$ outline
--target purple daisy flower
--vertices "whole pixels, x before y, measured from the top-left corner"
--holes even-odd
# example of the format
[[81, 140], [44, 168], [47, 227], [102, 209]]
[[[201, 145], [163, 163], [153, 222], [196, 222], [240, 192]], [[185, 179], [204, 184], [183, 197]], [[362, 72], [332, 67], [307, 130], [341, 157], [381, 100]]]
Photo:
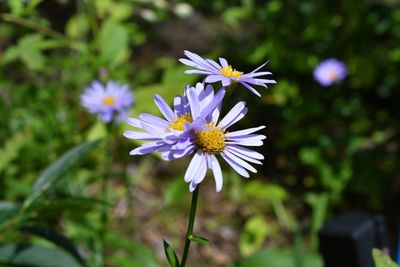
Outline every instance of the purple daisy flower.
[[120, 84], [114, 81], [109, 81], [106, 86], [95, 80], [90, 87], [86, 88], [84, 92], [81, 97], [81, 103], [90, 113], [97, 114], [99, 119], [107, 123], [111, 121], [116, 117], [120, 120], [126, 119], [128, 111], [132, 105], [134, 101], [134, 96], [130, 90], [128, 85]]
[[223, 86], [228, 86], [236, 82], [240, 83], [252, 92], [258, 96], [262, 96], [251, 86], [253, 85], [262, 86], [267, 88], [267, 84], [275, 84], [277, 81], [268, 79], [258, 78], [258, 77], [266, 75], [271, 75], [272, 73], [267, 71], [257, 72], [259, 70], [267, 64], [267, 62], [263, 64], [251, 72], [249, 73], [244, 73], [236, 70], [229, 64], [225, 58], [219, 58], [219, 64], [213, 60], [209, 59], [204, 59], [198, 55], [189, 51], [185, 50], [184, 53], [188, 59], [184, 58], [179, 59], [180, 62], [195, 69], [185, 71], [186, 74], [199, 74], [206, 75], [204, 82], [208, 83], [212, 83], [221, 81]]
[[[189, 191], [194, 191], [198, 184], [202, 182], [208, 169], [212, 170], [216, 186], [217, 193], [222, 189], [223, 181], [221, 168], [218, 160], [216, 156], [219, 155], [239, 174], [247, 178], [249, 175], [248, 171], [256, 173], [256, 169], [248, 163], [261, 164], [260, 160], [265, 159], [263, 155], [245, 147], [248, 146], [260, 146], [264, 143], [261, 141], [267, 137], [263, 135], [253, 133], [266, 127], [262, 126], [227, 133], [227, 129], [244, 117], [248, 110], [245, 105], [245, 102], [241, 101], [232, 108], [223, 119], [218, 122], [221, 106], [218, 106], [208, 119], [203, 130], [194, 131], [194, 137], [193, 141], [196, 151], [189, 165], [184, 177], [185, 181], [189, 183]], [[193, 99], [194, 103], [199, 100]]]
[[[171, 160], [179, 158], [193, 152], [194, 148], [192, 134], [193, 131], [203, 129], [204, 122], [211, 112], [213, 112], [222, 100], [225, 93], [225, 89], [221, 89], [214, 97], [213, 87], [209, 86], [204, 90], [203, 86], [199, 83], [193, 90], [187, 85], [184, 96], [176, 96], [174, 99], [174, 110], [172, 110], [163, 98], [159, 95], [155, 95], [154, 100], [164, 118], [160, 118], [151, 114], [143, 113], [139, 115], [139, 118], [129, 118], [127, 122], [130, 125], [145, 131], [125, 131], [123, 135], [127, 138], [151, 142], [145, 143], [130, 152], [130, 155], [142, 155], [154, 152], [162, 152], [162, 158], [166, 160]], [[190, 99], [193, 98], [192, 93], [196, 94], [197, 101], [194, 106], [190, 106]]]
[[347, 75], [348, 73], [347, 69], [343, 62], [340, 61], [334, 58], [332, 58], [323, 61], [318, 64], [314, 70], [313, 75], [315, 80], [319, 82], [322, 86], [327, 87], [333, 84], [334, 83], [342, 81]]
[[[245, 177], [249, 177], [248, 171], [256, 173], [256, 169], [247, 162], [262, 164], [263, 155], [244, 146], [261, 146], [266, 136], [253, 133], [266, 127], [265, 126], [230, 132], [225, 131], [229, 127], [244, 117], [247, 112], [244, 102], [240, 102], [234, 106], [222, 120], [218, 122], [224, 90], [220, 90], [215, 96], [211, 84], [205, 87], [201, 82], [194, 87], [186, 87], [185, 92], [186, 97], [178, 99], [174, 112], [168, 107], [157, 104], [167, 121], [152, 117], [154, 121], [151, 125], [158, 128], [158, 133], [153, 129], [147, 128], [151, 122], [143, 114], [138, 119], [129, 119], [128, 123], [136, 127], [144, 129], [146, 133], [140, 132], [128, 131], [123, 134], [127, 137], [134, 139], [153, 141], [131, 151], [130, 155], [141, 155], [156, 151], [163, 152], [162, 157], [166, 160], [173, 160], [195, 153], [184, 176], [185, 181], [189, 183], [189, 189], [191, 193], [204, 178], [208, 169], [212, 169], [216, 185], [217, 193], [222, 189], [223, 181], [221, 168], [216, 156], [220, 155], [236, 172]], [[168, 110], [168, 115], [163, 114]], [[180, 131], [178, 136], [175, 132]], [[178, 115], [180, 110], [184, 111]]]

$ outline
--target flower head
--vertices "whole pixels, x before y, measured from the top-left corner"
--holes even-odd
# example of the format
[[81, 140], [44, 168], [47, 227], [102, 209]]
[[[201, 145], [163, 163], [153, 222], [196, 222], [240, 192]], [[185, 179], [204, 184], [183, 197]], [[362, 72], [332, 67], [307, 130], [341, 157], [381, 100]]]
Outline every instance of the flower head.
[[208, 83], [212, 83], [221, 81], [223, 86], [228, 86], [232, 84], [237, 82], [241, 84], [258, 96], [262, 96], [251, 85], [262, 86], [267, 88], [267, 84], [275, 84], [277, 81], [262, 78], [258, 78], [261, 76], [270, 75], [273, 73], [267, 71], [257, 72], [259, 70], [267, 64], [266, 62], [251, 72], [247, 73], [242, 72], [235, 69], [229, 64], [225, 58], [219, 58], [219, 63], [213, 60], [209, 59], [204, 59], [198, 55], [189, 51], [184, 51], [184, 53], [188, 59], [184, 58], [179, 59], [180, 62], [186, 65], [194, 68], [194, 69], [185, 71], [185, 73], [190, 74], [199, 74], [206, 75], [205, 82]]
[[347, 75], [348, 74], [347, 69], [343, 62], [333, 58], [322, 61], [318, 64], [314, 70], [313, 75], [314, 75], [314, 79], [320, 83], [321, 85], [326, 87], [331, 85], [334, 83], [342, 81]]
[[106, 123], [111, 121], [116, 117], [121, 120], [125, 119], [127, 112], [132, 105], [134, 101], [134, 96], [129, 89], [128, 85], [124, 85], [113, 81], [109, 81], [105, 86], [98, 81], [94, 81], [84, 92], [81, 97], [81, 103], [90, 113], [97, 114], [99, 118]]
[[[148, 141], [130, 152], [131, 155], [142, 155], [154, 152], [163, 152], [162, 157], [166, 160], [171, 160], [179, 158], [192, 152], [194, 149], [192, 134], [193, 131], [203, 129], [204, 122], [221, 102], [225, 92], [222, 88], [215, 96], [211, 86], [206, 87], [205, 91], [200, 83], [194, 88], [186, 87], [184, 96], [176, 96], [174, 99], [174, 109], [172, 110], [163, 98], [159, 95], [155, 95], [154, 100], [157, 106], [164, 118], [160, 118], [151, 114], [143, 113], [139, 115], [139, 118], [128, 118], [128, 124], [145, 131], [125, 131], [124, 136], [128, 138], [137, 140]], [[193, 99], [197, 100], [194, 104]]]
[[248, 171], [256, 173], [256, 169], [248, 163], [261, 164], [260, 160], [264, 159], [263, 155], [245, 147], [248, 146], [260, 146], [264, 143], [262, 140], [266, 138], [264, 135], [254, 133], [266, 127], [262, 126], [236, 131], [228, 132], [227, 129], [244, 117], [248, 110], [245, 105], [244, 101], [237, 103], [218, 123], [221, 107], [221, 105], [217, 106], [213, 113], [208, 117], [202, 130], [197, 130], [193, 132], [194, 155], [189, 165], [184, 177], [185, 181], [189, 183], [189, 187], [190, 191], [194, 191], [198, 184], [202, 182], [205, 177], [207, 170], [211, 169], [213, 173], [218, 193], [222, 188], [223, 181], [221, 169], [217, 156], [221, 156], [236, 172], [245, 177], [249, 177]]
[[[248, 171], [256, 172], [255, 168], [247, 162], [261, 164], [260, 160], [264, 158], [261, 154], [244, 147], [247, 146], [259, 146], [263, 144], [264, 135], [255, 134], [253, 133], [266, 127], [262, 126], [238, 131], [226, 132], [229, 127], [244, 117], [247, 112], [244, 102], [240, 102], [233, 107], [223, 119], [218, 122], [224, 90], [222, 88], [215, 96], [211, 84], [205, 87], [201, 82], [194, 87], [187, 87], [183, 98], [175, 97], [175, 112], [164, 106], [162, 108], [158, 105], [166, 120], [161, 119], [148, 114], [139, 115], [139, 119], [129, 119], [128, 123], [138, 128], [143, 128], [145, 132], [128, 131], [123, 134], [129, 138], [151, 141], [131, 151], [131, 155], [141, 155], [156, 151], [162, 152], [162, 158], [166, 160], [173, 160], [195, 153], [189, 165], [184, 178], [189, 184], [189, 188], [192, 192], [204, 178], [208, 169], [212, 170], [216, 184], [216, 191], [221, 191], [223, 182], [222, 172], [217, 156], [221, 156], [236, 172], [245, 177], [249, 177]], [[163, 112], [164, 108], [169, 109], [167, 117]], [[149, 129], [150, 125], [158, 129]], [[149, 118], [153, 119], [152, 123]]]

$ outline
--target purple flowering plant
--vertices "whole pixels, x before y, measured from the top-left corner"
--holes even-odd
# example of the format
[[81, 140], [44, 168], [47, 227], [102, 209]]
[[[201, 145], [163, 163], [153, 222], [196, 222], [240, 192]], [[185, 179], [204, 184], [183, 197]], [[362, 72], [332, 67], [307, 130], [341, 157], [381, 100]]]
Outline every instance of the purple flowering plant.
[[315, 80], [321, 85], [325, 87], [331, 86], [332, 84], [337, 83], [341, 81], [346, 77], [348, 73], [347, 69], [345, 65], [342, 61], [339, 60], [334, 58], [330, 58], [323, 61], [318, 64], [314, 70], [313, 75]]
[[[184, 64], [199, 69], [188, 72], [209, 75], [202, 83], [198, 83], [193, 87], [187, 85], [184, 89], [182, 95], [175, 96], [172, 109], [160, 95], [154, 95], [154, 101], [163, 116], [159, 117], [145, 113], [140, 114], [138, 118], [131, 118], [127, 120], [128, 124], [140, 130], [128, 130], [124, 132], [124, 136], [130, 139], [145, 141], [144, 143], [131, 151], [130, 155], [143, 155], [153, 152], [159, 152], [164, 160], [170, 161], [193, 155], [184, 175], [184, 179], [189, 185], [189, 191], [193, 193], [186, 239], [181, 261], [180, 261], [171, 247], [164, 239], [164, 248], [170, 267], [185, 267], [191, 241], [202, 243], [209, 243], [207, 239], [193, 235], [193, 229], [200, 184], [210, 169], [214, 177], [216, 192], [222, 191], [223, 181], [221, 166], [217, 158], [222, 158], [237, 173], [246, 178], [250, 176], [249, 172], [256, 173], [257, 171], [251, 164], [262, 164], [263, 155], [249, 148], [263, 145], [264, 135], [255, 133], [265, 128], [265, 125], [236, 131], [228, 131], [229, 127], [241, 120], [246, 114], [248, 110], [245, 102], [241, 101], [234, 105], [226, 115], [221, 116], [221, 108], [225, 93], [225, 87], [235, 82], [241, 83], [252, 92], [259, 95], [250, 84], [266, 87], [266, 83], [274, 83], [276, 81], [256, 78], [263, 75], [270, 75], [270, 72], [256, 72], [266, 64], [264, 64], [249, 74], [240, 73], [232, 69], [227, 63], [225, 59], [220, 59], [221, 65], [209, 59], [203, 59], [196, 54], [185, 50], [185, 55], [191, 60], [179, 59]], [[211, 82], [222, 81], [222, 88], [215, 92]], [[227, 71], [233, 72], [228, 76]]]
[[110, 81], [105, 85], [104, 85], [98, 81], [93, 81], [91, 85], [87, 88], [85, 90], [81, 97], [81, 103], [89, 112], [97, 115], [99, 119], [106, 123], [113, 121], [114, 119], [123, 120], [127, 119], [127, 113], [133, 104], [135, 98], [128, 85], [118, 83], [114, 81]]

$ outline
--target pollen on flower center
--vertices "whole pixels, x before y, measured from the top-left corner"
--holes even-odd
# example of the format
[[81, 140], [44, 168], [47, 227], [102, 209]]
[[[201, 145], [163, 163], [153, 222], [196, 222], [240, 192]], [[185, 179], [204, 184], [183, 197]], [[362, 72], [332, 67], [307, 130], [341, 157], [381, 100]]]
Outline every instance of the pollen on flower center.
[[237, 71], [235, 69], [234, 70], [230, 64], [229, 66], [222, 68], [219, 71], [219, 73], [228, 78], [241, 78], [243, 76], [243, 72]]
[[185, 123], [189, 123], [193, 122], [193, 118], [192, 120], [191, 114], [187, 113], [186, 113], [184, 114], [183, 114], [170, 123], [169, 127], [170, 129], [183, 131]]
[[114, 105], [116, 101], [114, 97], [110, 96], [107, 96], [103, 98], [102, 103], [104, 105], [108, 106], [112, 106]]
[[329, 79], [332, 81], [337, 81], [339, 78], [339, 76], [337, 72], [333, 70], [329, 72], [328, 75]]
[[199, 149], [206, 153], [215, 154], [222, 152], [225, 148], [225, 136], [224, 131], [218, 128], [214, 125], [210, 124], [206, 127], [210, 128], [205, 130], [195, 132], [196, 136], [196, 140], [195, 141]]

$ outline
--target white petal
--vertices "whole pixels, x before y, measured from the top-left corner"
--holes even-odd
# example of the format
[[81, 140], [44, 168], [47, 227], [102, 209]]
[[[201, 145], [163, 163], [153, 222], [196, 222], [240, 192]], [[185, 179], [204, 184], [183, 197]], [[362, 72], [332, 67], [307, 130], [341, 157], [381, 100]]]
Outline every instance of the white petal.
[[221, 191], [223, 183], [223, 180], [221, 168], [219, 163], [217, 159], [214, 155], [211, 155], [211, 167], [213, 172], [214, 178], [216, 185], [216, 191], [219, 192]]
[[217, 126], [218, 127], [221, 129], [225, 129], [229, 127], [231, 125], [243, 118], [247, 112], [247, 108], [245, 107], [245, 103], [246, 102], [242, 101], [238, 103], [237, 103], [228, 113], [219, 123]]
[[255, 168], [245, 161], [236, 156], [230, 152], [226, 150], [224, 152], [226, 156], [227, 156], [237, 163], [238, 164], [248, 170], [254, 173], [257, 173], [257, 170]]
[[156, 135], [150, 134], [146, 132], [142, 132], [132, 131], [128, 130], [123, 133], [124, 136], [130, 139], [141, 140], [161, 140], [161, 137], [158, 135]]
[[160, 111], [163, 115], [168, 121], [173, 121], [176, 117], [175, 113], [172, 110], [162, 97], [160, 95], [156, 94], [154, 97], [154, 100]]
[[225, 78], [223, 77], [225, 76], [218, 74], [214, 74], [216, 75], [210, 75], [206, 77], [205, 82], [208, 83], [212, 83], [220, 81]]
[[195, 177], [194, 176], [196, 173], [201, 163], [203, 156], [202, 152], [200, 151], [198, 151], [193, 157], [186, 171], [184, 178], [185, 181], [188, 182], [192, 181]]
[[220, 63], [223, 68], [228, 67], [229, 64], [228, 63], [226, 59], [224, 58], [219, 58]]
[[187, 94], [188, 100], [190, 105], [191, 113], [193, 120], [194, 120], [199, 116], [201, 111], [200, 109], [200, 105], [196, 91], [194, 88], [190, 88], [187, 92]]
[[174, 109], [175, 113], [178, 117], [182, 115], [183, 113], [183, 100], [182, 96], [178, 96], [180, 95], [174, 97]]
[[223, 152], [220, 154], [227, 163], [238, 173], [242, 176], [248, 178], [250, 176], [248, 172], [241, 166], [238, 164]]
[[264, 156], [261, 154], [253, 150], [243, 147], [236, 145], [229, 145], [229, 149], [232, 150], [237, 151], [239, 153], [244, 154], [255, 159], [262, 160], [264, 159]]
[[251, 128], [243, 130], [236, 131], [230, 132], [225, 135], [227, 137], [232, 137], [245, 135], [250, 134], [254, 132], [258, 131], [265, 128], [265, 126], [258, 126], [260, 127]]
[[132, 126], [139, 128], [142, 128], [140, 120], [136, 118], [129, 118], [126, 120], [128, 121], [126, 122]]
[[248, 84], [247, 83], [243, 81], [239, 81], [240, 83], [253, 93], [258, 96], [261, 97], [261, 94], [256, 90]]
[[244, 160], [257, 164], [262, 165], [262, 162], [247, 155], [238, 151], [231, 149], [231, 146], [227, 146], [227, 150], [236, 156], [242, 158]]

